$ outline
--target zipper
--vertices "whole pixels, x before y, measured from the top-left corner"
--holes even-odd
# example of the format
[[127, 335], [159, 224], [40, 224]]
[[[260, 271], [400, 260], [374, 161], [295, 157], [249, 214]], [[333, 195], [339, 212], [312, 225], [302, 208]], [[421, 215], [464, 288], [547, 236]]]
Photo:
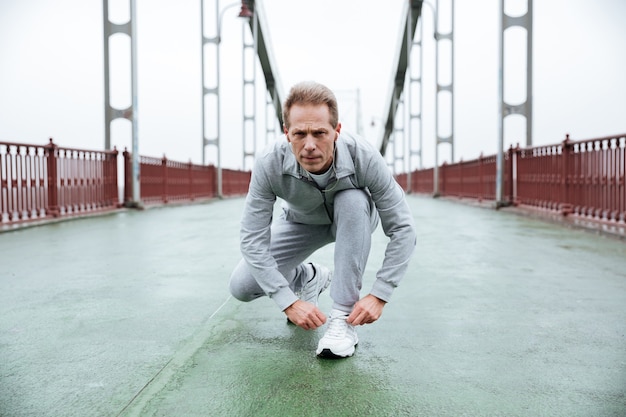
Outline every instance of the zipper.
[[321, 195], [323, 200], [323, 205], [328, 218], [331, 224], [334, 223], [333, 218], [331, 214], [327, 205], [327, 202], [325, 190], [320, 189], [314, 181], [305, 176], [301, 175], [300, 176], [300, 180], [311, 186], [320, 192]]
[[323, 202], [325, 210], [331, 224], [334, 223], [333, 217], [330, 212], [327, 205], [326, 194], [325, 190], [320, 190], [318, 189], [322, 195], [323, 199]]

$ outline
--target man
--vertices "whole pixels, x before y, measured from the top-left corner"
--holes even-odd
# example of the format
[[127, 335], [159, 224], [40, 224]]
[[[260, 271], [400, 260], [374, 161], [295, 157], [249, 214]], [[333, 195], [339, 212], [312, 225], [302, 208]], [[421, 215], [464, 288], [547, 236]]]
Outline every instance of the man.
[[[330, 293], [333, 303], [326, 332], [319, 342], [316, 352], [319, 357], [338, 358], [352, 356], [358, 341], [355, 326], [372, 323], [381, 316], [383, 308], [406, 271], [416, 240], [412, 216], [402, 190], [395, 181], [380, 153], [372, 146], [361, 138], [341, 133], [336, 98], [330, 89], [315, 82], [302, 82], [292, 88], [283, 107], [284, 136], [258, 156], [254, 167], [241, 225], [241, 251], [244, 257], [232, 274], [229, 291], [240, 301], [249, 301], [265, 295], [273, 299], [291, 322], [307, 330], [316, 329], [327, 322], [327, 318], [317, 307], [318, 295], [332, 282]], [[371, 245], [371, 235], [380, 220], [385, 234], [390, 238], [383, 263], [369, 294], [360, 299], [362, 279]], [[314, 263], [303, 263], [315, 250], [335, 241], [334, 274], [327, 268]], [[273, 208], [277, 197], [284, 200], [282, 215], [273, 220]]]

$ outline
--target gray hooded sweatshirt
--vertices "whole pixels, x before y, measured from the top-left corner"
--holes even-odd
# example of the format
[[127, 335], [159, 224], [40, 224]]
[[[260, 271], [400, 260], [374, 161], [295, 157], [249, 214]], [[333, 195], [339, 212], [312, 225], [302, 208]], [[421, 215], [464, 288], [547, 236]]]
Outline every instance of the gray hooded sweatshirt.
[[371, 294], [387, 302], [405, 273], [416, 242], [413, 218], [402, 189], [394, 179], [383, 157], [371, 144], [362, 138], [342, 132], [335, 143], [334, 175], [325, 189], [319, 189], [298, 163], [284, 135], [257, 156], [247, 197], [241, 225], [241, 251], [256, 280], [281, 309], [286, 308], [297, 299], [284, 276], [278, 271], [276, 263], [270, 253], [270, 230], [276, 197], [284, 200], [283, 210], [287, 221], [304, 224], [319, 225], [331, 225], [335, 193], [348, 189], [365, 189], [370, 195], [380, 218], [383, 230], [389, 238], [382, 267], [378, 270]]

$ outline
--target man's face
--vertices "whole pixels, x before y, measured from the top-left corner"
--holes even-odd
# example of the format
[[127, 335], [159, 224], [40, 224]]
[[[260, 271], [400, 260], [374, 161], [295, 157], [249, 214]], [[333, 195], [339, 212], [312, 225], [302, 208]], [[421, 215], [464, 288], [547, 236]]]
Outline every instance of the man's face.
[[289, 112], [290, 126], [288, 130], [284, 127], [284, 132], [292, 146], [292, 150], [299, 164], [308, 171], [315, 174], [325, 173], [333, 163], [334, 143], [338, 138], [341, 127], [340, 122], [335, 129], [330, 123], [330, 113], [327, 105], [306, 105], [293, 105]]

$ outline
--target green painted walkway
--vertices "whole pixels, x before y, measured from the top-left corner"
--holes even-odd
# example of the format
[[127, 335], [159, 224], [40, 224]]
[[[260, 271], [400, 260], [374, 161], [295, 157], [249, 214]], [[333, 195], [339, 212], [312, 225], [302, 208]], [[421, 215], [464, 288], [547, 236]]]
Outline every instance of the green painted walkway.
[[[125, 212], [107, 216], [52, 224], [0, 234], [0, 416], [447, 416], [626, 416], [626, 242], [507, 213], [410, 195], [418, 229], [418, 247], [408, 275], [377, 323], [359, 328], [360, 344], [354, 357], [337, 361], [319, 360], [313, 351], [323, 330], [308, 332], [286, 324], [285, 318], [268, 298], [245, 304], [230, 298], [226, 286], [230, 272], [238, 260], [238, 225], [243, 199], [224, 200], [201, 205]], [[387, 238], [377, 231], [364, 284], [368, 289], [382, 257]], [[316, 253], [314, 260], [331, 265], [332, 246]], [[331, 302], [325, 292], [320, 302], [327, 312]]]

